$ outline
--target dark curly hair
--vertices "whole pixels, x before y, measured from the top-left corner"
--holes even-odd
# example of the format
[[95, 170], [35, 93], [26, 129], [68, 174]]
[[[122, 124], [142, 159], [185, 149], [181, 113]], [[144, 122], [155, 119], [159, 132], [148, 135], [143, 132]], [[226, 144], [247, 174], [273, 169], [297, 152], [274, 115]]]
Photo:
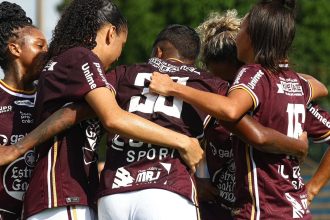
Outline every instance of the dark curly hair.
[[26, 15], [25, 11], [17, 4], [5, 1], [0, 4], [0, 65], [3, 70], [6, 71], [8, 70], [10, 60], [9, 59], [8, 47], [8, 43], [12, 40], [18, 39], [19, 37], [20, 29], [26, 27], [34, 27], [32, 24], [32, 20], [28, 17]]
[[96, 40], [95, 42], [97, 31], [104, 25], [110, 23], [116, 27], [117, 34], [127, 29], [127, 22], [115, 4], [110, 0], [73, 0], [69, 6], [65, 10], [63, 14], [55, 28], [45, 61], [47, 62], [51, 58], [56, 56], [66, 50], [74, 47], [81, 46], [92, 50], [96, 45]]
[[287, 59], [289, 50], [293, 41], [295, 34], [296, 0], [262, 0], [252, 8], [247, 17], [248, 27], [248, 33], [252, 42], [255, 55], [255, 61], [274, 73], [282, 71], [278, 64]]

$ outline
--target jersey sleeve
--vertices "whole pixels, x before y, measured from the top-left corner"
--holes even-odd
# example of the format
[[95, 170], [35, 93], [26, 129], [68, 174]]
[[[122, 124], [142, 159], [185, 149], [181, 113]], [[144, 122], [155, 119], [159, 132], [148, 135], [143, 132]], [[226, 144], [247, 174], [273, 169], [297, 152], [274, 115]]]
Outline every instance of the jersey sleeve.
[[329, 112], [328, 112], [315, 103], [311, 102], [307, 107], [306, 120], [306, 129], [308, 136], [312, 139], [314, 143], [325, 143], [330, 144], [330, 116]]
[[237, 75], [233, 84], [229, 90], [228, 93], [236, 89], [242, 89], [248, 93], [252, 99], [253, 101], [253, 110], [257, 108], [260, 104], [260, 100], [263, 100], [265, 97], [265, 85], [269, 85], [268, 84], [265, 79], [265, 72], [257, 66], [244, 66], [244, 67], [240, 69], [239, 73]]
[[115, 91], [119, 91], [118, 90], [119, 83], [121, 79], [125, 74], [127, 69], [127, 67], [126, 65], [122, 65], [117, 67], [116, 68], [111, 70], [112, 71], [107, 72], [106, 77], [107, 81], [112, 85]]
[[306, 105], [312, 101], [313, 90], [312, 86], [309, 81], [304, 78], [301, 76], [299, 76], [301, 80], [303, 88], [303, 91], [305, 91], [304, 96], [305, 94]]
[[75, 52], [75, 56], [72, 56], [74, 60], [72, 61], [67, 61], [68, 63], [72, 63], [71, 68], [69, 67], [70, 72], [67, 76], [67, 80], [66, 95], [74, 97], [83, 97], [89, 92], [97, 88], [102, 87], [106, 87], [113, 90], [113, 86], [107, 81], [102, 65], [97, 57], [91, 52], [89, 50], [77, 49]]

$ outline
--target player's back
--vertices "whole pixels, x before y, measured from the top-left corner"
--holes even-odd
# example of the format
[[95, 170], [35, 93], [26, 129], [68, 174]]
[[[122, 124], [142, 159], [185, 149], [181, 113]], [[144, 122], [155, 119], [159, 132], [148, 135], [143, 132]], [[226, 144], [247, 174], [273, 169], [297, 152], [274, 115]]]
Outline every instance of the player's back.
[[[107, 75], [107, 80], [116, 88], [116, 98], [119, 105], [124, 109], [156, 123], [162, 126], [193, 137], [202, 137], [203, 133], [203, 124], [206, 114], [181, 100], [173, 97], [165, 97], [155, 94], [150, 93], [148, 88], [151, 74], [156, 71], [168, 74], [171, 78], [179, 83], [210, 92], [218, 93], [222, 90], [227, 90], [228, 86], [227, 82], [217, 79], [202, 71], [192, 66], [183, 64], [179, 62], [170, 60], [165, 61], [157, 58], [151, 58], [148, 63], [129, 66], [120, 66]], [[161, 146], [154, 146], [150, 144], [124, 138], [117, 135], [112, 139], [108, 143], [106, 166], [101, 178], [101, 195], [105, 195], [115, 193], [148, 188], [161, 188], [176, 192], [192, 200], [192, 186], [191, 179], [186, 167], [181, 161], [179, 153], [173, 149]], [[125, 181], [122, 180], [125, 175]]]

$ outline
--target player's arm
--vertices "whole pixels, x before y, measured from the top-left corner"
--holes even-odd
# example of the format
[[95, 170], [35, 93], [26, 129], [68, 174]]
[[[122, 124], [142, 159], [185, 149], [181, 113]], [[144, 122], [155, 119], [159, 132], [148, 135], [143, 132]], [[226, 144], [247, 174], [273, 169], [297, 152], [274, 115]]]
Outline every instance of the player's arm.
[[79, 103], [73, 103], [58, 110], [49, 117], [37, 127], [19, 141], [13, 145], [0, 147], [0, 165], [4, 165], [9, 163], [16, 159], [22, 155], [29, 150], [43, 143], [49, 139], [60, 133], [64, 131], [73, 125], [87, 118], [91, 117], [95, 114], [92, 110], [87, 104]]
[[235, 134], [246, 143], [250, 144], [255, 148], [261, 151], [270, 153], [281, 154], [285, 154], [294, 156], [302, 160], [307, 156], [308, 150], [308, 144], [307, 135], [305, 131], [299, 139], [291, 138], [273, 129], [264, 126], [259, 123], [250, 116], [246, 114], [241, 120], [236, 123], [231, 123], [223, 121], [220, 121], [221, 125], [222, 125]]
[[143, 118], [123, 110], [119, 107], [111, 90], [104, 87], [100, 87], [91, 91], [85, 95], [85, 99], [93, 109], [107, 131], [145, 142], [168, 147], [173, 148], [178, 150], [182, 158], [193, 172], [195, 172], [195, 167], [202, 158], [203, 152], [196, 138], [190, 138], [185, 135], [178, 133], [160, 126]]
[[198, 108], [204, 112], [216, 118], [227, 121], [236, 121], [240, 119], [247, 111], [253, 107], [253, 101], [250, 95], [246, 92], [241, 89], [236, 89], [230, 92], [227, 97], [216, 94], [195, 89], [191, 87], [179, 84], [172, 81], [172, 80], [168, 75], [154, 72], [149, 86], [150, 90], [164, 96], [172, 96], [177, 97], [194, 106]]
[[308, 197], [308, 203], [310, 204], [315, 196], [319, 193], [322, 188], [326, 185], [330, 178], [330, 168], [329, 170], [330, 164], [330, 148], [329, 146], [326, 152], [325, 152], [317, 170], [310, 180], [306, 185]]
[[328, 90], [326, 86], [322, 83], [312, 76], [307, 74], [300, 73], [298, 74], [307, 80], [308, 80], [311, 85], [313, 90], [312, 95], [312, 100], [316, 99], [317, 98], [324, 97], [328, 95]]

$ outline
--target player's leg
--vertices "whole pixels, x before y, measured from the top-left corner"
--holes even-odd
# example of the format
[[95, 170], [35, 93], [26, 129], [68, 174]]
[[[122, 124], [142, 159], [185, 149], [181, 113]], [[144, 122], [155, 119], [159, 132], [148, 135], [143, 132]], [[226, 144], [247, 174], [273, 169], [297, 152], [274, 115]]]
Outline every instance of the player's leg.
[[96, 216], [94, 212], [90, 207], [86, 206], [65, 206], [67, 207], [62, 207], [47, 209], [28, 218], [26, 219], [29, 220], [59, 220], [57, 219], [66, 220], [97, 220]]

